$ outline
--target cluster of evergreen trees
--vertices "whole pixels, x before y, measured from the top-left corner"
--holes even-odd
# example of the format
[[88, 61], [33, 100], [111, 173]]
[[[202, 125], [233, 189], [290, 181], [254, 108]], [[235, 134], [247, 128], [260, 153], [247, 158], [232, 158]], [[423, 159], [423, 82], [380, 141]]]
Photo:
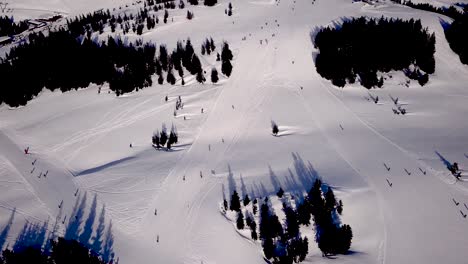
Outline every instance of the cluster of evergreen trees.
[[12, 48], [5, 58], [0, 59], [0, 72], [2, 72], [2, 86], [0, 92], [0, 103], [4, 102], [13, 107], [24, 105], [41, 91], [45, 87], [52, 91], [59, 88], [63, 91], [87, 87], [90, 83], [101, 84], [109, 81], [110, 88], [118, 95], [151, 85], [151, 76], [154, 72], [154, 58], [156, 49], [153, 44], [146, 44], [142, 46], [136, 46], [132, 44], [124, 45], [121, 39], [108, 38], [107, 42], [97, 43], [86, 37], [79, 41], [68, 31], [62, 29], [56, 32], [51, 32], [46, 37], [42, 32], [29, 34], [29, 41]]
[[202, 43], [201, 48], [201, 54], [203, 55], [208, 54], [206, 55], [210, 55], [216, 48], [215, 44], [212, 38], [210, 36], [210, 39], [206, 38], [204, 42]]
[[412, 1], [398, 0], [390, 0], [398, 4], [406, 5], [407, 6], [416, 9], [432, 12], [441, 14], [450, 17], [454, 19], [460, 18], [463, 14], [463, 12], [459, 12], [454, 6], [447, 7], [449, 8], [443, 7], [437, 7], [432, 5], [428, 3], [413, 3]]
[[326, 192], [322, 194], [322, 182], [317, 178], [303, 203], [299, 204], [297, 209], [299, 221], [302, 224], [309, 225], [311, 215], [313, 216], [316, 232], [316, 240], [320, 249], [324, 255], [335, 254], [343, 254], [347, 253], [351, 245], [352, 236], [353, 238], [351, 227], [345, 224], [341, 225], [334, 222], [334, 215], [337, 219], [337, 214], [341, 214], [343, 210], [343, 204], [341, 200], [337, 203], [332, 188], [328, 186], [326, 188]]
[[[152, 85], [152, 76], [155, 72], [158, 76], [158, 84], [164, 84], [163, 72], [167, 72], [166, 81], [171, 84], [175, 84], [176, 80], [173, 70], [177, 71], [184, 85], [184, 66], [201, 83], [206, 81], [200, 60], [196, 54], [190, 40], [186, 40], [185, 46], [179, 41], [175, 50], [170, 55], [165, 45], [159, 45], [159, 56], [156, 56], [157, 50], [155, 44], [138, 42], [126, 44], [119, 38], [115, 39], [110, 36], [106, 42], [95, 42], [84, 35], [77, 39], [71, 32], [61, 29], [46, 36], [42, 32], [29, 34], [29, 41], [12, 48], [5, 58], [0, 60], [0, 72], [4, 73], [0, 90], [0, 104], [4, 102], [9, 105], [15, 107], [25, 104], [40, 93], [44, 87], [52, 91], [59, 89], [64, 92], [72, 89], [85, 88], [91, 83], [101, 85], [108, 81], [110, 89], [119, 95], [141, 89]], [[228, 49], [224, 48], [222, 52], [233, 55]], [[212, 74], [212, 79], [217, 76], [217, 72]], [[25, 74], [29, 78], [24, 78]]]
[[[342, 254], [347, 253], [351, 245], [352, 236], [353, 238], [351, 227], [345, 224], [341, 225], [338, 220], [343, 211], [343, 204], [341, 200], [337, 201], [331, 187], [323, 185], [318, 178], [302, 202], [297, 202], [295, 208], [291, 205], [282, 188], [278, 190], [277, 195], [283, 202], [283, 210], [286, 217], [284, 223], [282, 224], [270, 204], [268, 197], [264, 199], [261, 205], [258, 217], [258, 202], [256, 198], [252, 202], [252, 213], [248, 210], [242, 210], [242, 204], [245, 208], [251, 201], [249, 196], [245, 195], [242, 203], [238, 193], [234, 189], [229, 204], [225, 198], [223, 202], [225, 209], [237, 212], [236, 227], [241, 230], [247, 225], [251, 231], [251, 238], [254, 240], [260, 239], [262, 242], [263, 250], [265, 257], [275, 263], [297, 263], [303, 261], [308, 253], [308, 241], [307, 237], [302, 237], [300, 233], [300, 225], [310, 226], [312, 217], [313, 217], [316, 233], [316, 241], [323, 255]], [[259, 230], [257, 233], [257, 224], [255, 220], [256, 215], [259, 220]], [[325, 188], [325, 192], [321, 191]]]
[[14, 21], [13, 17], [10, 18], [6, 16], [0, 16], [0, 36], [11, 36], [19, 34], [24, 31], [28, 29], [29, 27], [28, 23], [25, 21], [20, 21], [16, 23]]
[[[383, 79], [377, 78], [377, 72], [388, 72], [392, 70], [405, 70], [407, 75], [419, 80], [421, 84], [425, 84], [424, 80], [428, 80], [428, 74], [434, 73], [435, 69], [434, 53], [435, 49], [435, 34], [430, 34], [427, 28], [423, 28], [420, 20], [407, 20], [382, 18], [378, 19], [368, 19], [363, 17], [346, 20], [340, 28], [323, 28], [315, 36], [314, 45], [320, 52], [316, 58], [316, 64], [317, 72], [323, 77], [332, 81], [335, 86], [343, 87], [347, 83], [354, 83], [358, 76], [362, 85], [367, 88], [383, 85]], [[415, 66], [409, 71], [411, 65]]]
[[231, 75], [233, 66], [232, 67], [231, 60], [233, 59], [233, 55], [231, 50], [229, 49], [229, 45], [226, 41], [225, 43], [224, 41], [221, 56], [221, 62], [222, 64], [221, 69], [222, 73], [229, 77]]
[[468, 64], [468, 10], [468, 6], [465, 6], [464, 10], [465, 10], [464, 14], [456, 17], [452, 24], [445, 29], [445, 35], [448, 42], [452, 50], [459, 55], [460, 59], [463, 64]]
[[67, 240], [63, 238], [58, 238], [58, 240], [51, 243], [52, 246], [50, 251], [36, 247], [32, 247], [22, 248], [21, 250], [5, 249], [0, 257], [0, 264], [20, 264], [24, 263], [45, 264], [108, 264], [93, 253], [86, 247], [80, 243], [74, 240]]
[[[270, 205], [268, 198], [264, 199], [260, 209], [259, 220], [259, 230], [257, 233], [257, 224], [255, 220], [258, 210], [258, 202], [256, 198], [252, 202], [253, 216], [247, 209], [245, 218], [242, 208], [240, 199], [238, 193], [234, 190], [230, 200], [229, 210], [237, 212], [236, 227], [241, 230], [245, 228], [245, 225], [251, 229], [251, 239], [256, 240], [261, 239], [265, 257], [275, 263], [297, 263], [304, 260], [308, 253], [308, 238], [300, 236], [299, 227], [298, 214], [292, 207], [283, 201], [283, 209], [286, 215], [286, 219], [283, 227], [278, 217]], [[247, 206], [251, 201], [249, 196], [245, 195], [242, 205]], [[225, 210], [228, 210], [228, 202], [224, 199], [224, 204]]]
[[152, 144], [158, 149], [165, 146], [166, 145], [167, 150], [171, 149], [172, 145], [178, 143], [178, 135], [176, 127], [173, 124], [170, 132], [168, 136], [166, 125], [164, 124], [163, 123], [162, 128], [160, 133], [158, 129], [153, 135], [152, 138]]

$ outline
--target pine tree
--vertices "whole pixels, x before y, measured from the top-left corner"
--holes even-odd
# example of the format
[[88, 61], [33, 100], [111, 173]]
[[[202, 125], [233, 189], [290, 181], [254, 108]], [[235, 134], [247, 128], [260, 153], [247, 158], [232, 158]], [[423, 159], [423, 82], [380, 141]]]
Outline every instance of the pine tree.
[[163, 127], [162, 130], [160, 134], [160, 142], [161, 146], [164, 146], [166, 143], [168, 139], [168, 138], [165, 125], [163, 123]]
[[163, 79], [162, 75], [163, 74], [159, 75], [158, 79], [158, 83], [161, 85], [162, 85], [164, 81], [164, 77]]
[[276, 136], [278, 135], [279, 131], [279, 129], [277, 125], [274, 121], [271, 121], [272, 130], [272, 134]]
[[239, 210], [237, 218], [236, 223], [237, 228], [241, 230], [244, 229], [244, 218], [243, 214], [241, 210]]
[[223, 202], [224, 209], [227, 211], [228, 209], [228, 203], [226, 199], [224, 199]]
[[164, 15], [164, 23], [167, 23], [167, 21], [169, 14], [166, 8]]
[[256, 223], [254, 220], [250, 226], [251, 230], [251, 237], [253, 240], [257, 240], [258, 238], [258, 237], [256, 229]]
[[196, 76], [196, 80], [200, 83], [204, 83], [206, 79], [205, 78], [203, 75], [203, 73], [200, 69], [200, 72], [199, 70]]
[[238, 194], [236, 190], [234, 190], [234, 191], [231, 198], [230, 210], [233, 211], [240, 211], [241, 206], [240, 201], [239, 195]]
[[248, 195], [249, 194], [246, 194], [243, 200], [244, 207], [245, 206], [246, 206], [250, 203], [250, 199]]
[[173, 74], [172, 69], [173, 68], [169, 68], [168, 71], [166, 80], [168, 80], [166, 81], [172, 85], [174, 85], [176, 81], [176, 80]]
[[284, 191], [281, 186], [278, 192], [277, 191], [277, 196], [280, 198], [282, 198], [284, 194]]
[[233, 59], [233, 55], [231, 49], [230, 51], [229, 44], [226, 42], [224, 42], [221, 54], [221, 58], [223, 62], [228, 60], [232, 60]]
[[204, 55], [205, 55], [206, 51], [205, 46], [203, 43], [201, 46], [201, 54]]
[[286, 217], [286, 232], [289, 239], [298, 237], [299, 233], [299, 225], [297, 213], [294, 210], [294, 209], [288, 206], [284, 203], [283, 204], [283, 209], [285, 213]]
[[212, 68], [211, 77], [211, 82], [213, 83], [217, 83], [219, 79], [217, 70], [215, 69], [217, 68]]
[[274, 246], [272, 238], [265, 238], [263, 242], [263, 251], [266, 259], [271, 259], [274, 255], [275, 246]]
[[160, 146], [160, 142], [159, 131], [157, 131], [157, 132], [153, 134], [152, 141], [153, 145], [157, 145], [156, 146], [159, 150]]
[[334, 195], [333, 191], [331, 187], [328, 187], [328, 189], [324, 196], [325, 196], [325, 204], [326, 208], [330, 211], [334, 209], [336, 204], [336, 199]]
[[337, 210], [338, 214], [339, 214], [341, 215], [343, 211], [343, 205], [342, 200], [339, 200], [338, 207], [337, 205]]
[[223, 74], [225, 74], [228, 78], [231, 75], [232, 71], [232, 65], [230, 61], [228, 59], [227, 61], [223, 61], [222, 64], [221, 70]]

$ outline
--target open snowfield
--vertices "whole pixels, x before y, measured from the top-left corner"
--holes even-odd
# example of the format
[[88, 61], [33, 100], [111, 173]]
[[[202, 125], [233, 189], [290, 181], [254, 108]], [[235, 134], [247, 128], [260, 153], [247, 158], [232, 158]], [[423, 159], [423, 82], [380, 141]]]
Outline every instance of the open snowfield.
[[[468, 219], [461, 216], [468, 214], [468, 125], [468, 68], [448, 46], [440, 21], [450, 19], [437, 14], [391, 4], [371, 5], [344, 0], [280, 0], [278, 5], [274, 0], [238, 0], [233, 2], [233, 16], [229, 17], [223, 13], [229, 2], [222, 0], [214, 7], [187, 5], [186, 9], [194, 11], [196, 17], [190, 21], [185, 18], [186, 10], [169, 10], [169, 23], [143, 34], [143, 40], [166, 44], [171, 51], [177, 41], [190, 37], [197, 53], [203, 40], [211, 35], [220, 49], [223, 40], [228, 41], [234, 55], [232, 76], [215, 85], [187, 79], [188, 85], [155, 85], [137, 92], [117, 97], [104, 86], [100, 95], [96, 87], [65, 93], [46, 91], [23, 107], [12, 109], [4, 105], [0, 106], [0, 247], [12, 245], [25, 223], [48, 223], [47, 229], [52, 231], [57, 215], [70, 217], [77, 199], [86, 194], [85, 212], [90, 210], [93, 196], [97, 195], [97, 214], [105, 207], [107, 227], [111, 221], [114, 240], [113, 250], [122, 263], [203, 263], [207, 264], [264, 263], [261, 248], [240, 236], [219, 210], [219, 204], [234, 188], [255, 198], [274, 194], [280, 186], [288, 192], [300, 192], [309, 189], [316, 175], [333, 187], [337, 196], [344, 204], [343, 222], [352, 226], [354, 236], [350, 254], [331, 259], [323, 258], [310, 232], [309, 254], [305, 263], [425, 263], [466, 263], [468, 259]], [[356, 16], [382, 16], [421, 19], [423, 25], [436, 34], [436, 71], [426, 86], [421, 87], [414, 81], [407, 87], [402, 85], [406, 80], [402, 73], [393, 73], [382, 89], [367, 90], [356, 85], [338, 89], [317, 74], [314, 64], [314, 49], [310, 34], [317, 27], [340, 23], [343, 19]], [[40, 16], [55, 11], [68, 15], [125, 4], [124, 0], [71, 1], [67, 0], [5, 0], [21, 18]], [[151, 145], [151, 134], [163, 124], [178, 126], [179, 142], [171, 151], [157, 151]], [[466, 177], [458, 182], [445, 167], [444, 160], [458, 162]], [[397, 97], [409, 112], [406, 116], [392, 114], [393, 103], [389, 96]], [[212, 65], [220, 66], [213, 55], [200, 57], [208, 72]], [[180, 95], [185, 106], [173, 116], [176, 97]], [[271, 135], [270, 120], [279, 124], [279, 138]], [[369, 93], [380, 98], [378, 105], [366, 99]], [[59, 226], [59, 233], [64, 234], [67, 221]], [[29, 146], [31, 154], [25, 155], [22, 150]], [[129, 40], [140, 38], [130, 33]], [[84, 219], [78, 226], [87, 226]], [[48, 171], [47, 177], [37, 177]]]

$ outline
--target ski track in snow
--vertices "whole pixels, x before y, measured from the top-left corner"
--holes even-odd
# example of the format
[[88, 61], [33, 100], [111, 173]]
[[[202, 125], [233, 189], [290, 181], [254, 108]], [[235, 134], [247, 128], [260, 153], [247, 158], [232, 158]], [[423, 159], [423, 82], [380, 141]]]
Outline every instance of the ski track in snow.
[[[462, 84], [467, 80], [468, 67], [461, 64], [446, 42], [439, 21], [440, 15], [387, 3], [374, 5], [337, 0], [317, 0], [314, 5], [309, 2], [280, 1], [279, 7], [274, 1], [245, 1], [234, 2], [234, 15], [228, 18], [223, 11], [227, 4], [224, 0], [212, 8], [188, 6], [196, 15], [193, 21], [184, 20], [185, 9], [170, 11], [175, 23], [159, 24], [156, 30], [144, 33], [144, 40], [158, 40], [174, 49], [176, 40], [190, 37], [197, 54], [201, 41], [212, 35], [218, 47], [210, 56], [200, 56], [209, 80], [211, 67], [216, 66], [221, 77], [218, 84], [197, 85], [191, 76], [185, 76], [187, 86], [154, 86], [117, 98], [110, 98], [104, 93], [99, 101], [94, 90], [78, 92], [72, 96], [43, 93], [29, 105], [12, 111], [1, 106], [0, 152], [11, 165], [12, 176], [0, 180], [0, 185], [15, 184], [22, 186], [45, 208], [49, 219], [54, 219], [59, 212], [57, 205], [63, 199], [65, 216], [75, 202], [74, 191], [96, 193], [113, 220], [116, 240], [115, 250], [122, 263], [151, 263], [156, 259], [164, 263], [265, 263], [259, 246], [240, 236], [219, 211], [219, 204], [222, 200], [221, 187], [229, 193], [229, 177], [233, 177], [239, 189], [238, 175], [243, 175], [248, 189], [263, 188], [254, 192], [260, 197], [275, 192], [275, 186], [267, 172], [269, 166], [280, 184], [288, 180], [282, 173], [291, 168], [291, 153], [301, 153], [301, 158], [317, 167], [319, 172], [329, 177], [324, 179], [326, 183], [350, 189], [345, 201], [343, 221], [373, 222], [367, 227], [353, 227], [354, 238], [352, 248], [357, 253], [338, 257], [340, 263], [462, 263], [468, 256], [463, 247], [468, 243], [467, 222], [459, 216], [459, 209], [466, 213], [463, 207], [454, 207], [452, 198], [463, 203], [468, 201], [468, 183], [456, 180], [429, 152], [423, 157], [417, 146], [409, 145], [391, 135], [371, 118], [380, 118], [374, 105], [363, 100], [357, 104], [354, 97], [368, 92], [346, 87], [340, 92], [316, 73], [311, 54], [314, 50], [309, 35], [313, 26], [332, 25], [345, 18], [362, 15], [377, 17], [421, 18], [424, 25], [436, 33], [436, 71], [429, 84], [421, 93], [439, 93], [457, 100], [468, 96]], [[180, 151], [169, 152], [153, 150], [149, 142], [151, 134], [163, 122], [173, 122], [184, 136]], [[45, 221], [44, 216], [34, 216], [32, 207], [17, 208], [16, 200], [0, 196], [0, 225], [14, 209], [28, 221]], [[232, 76], [226, 80], [221, 74], [220, 64], [214, 60], [224, 38], [228, 41], [234, 55]], [[329, 263], [321, 258], [316, 243], [309, 237], [309, 254], [305, 263]], [[72, 131], [54, 129], [66, 118], [77, 118]], [[358, 195], [352, 190], [369, 190], [361, 210], [353, 203]], [[70, 101], [70, 107], [64, 111], [42, 106], [59, 104], [63, 97]], [[182, 96], [185, 106], [173, 116], [174, 98]], [[270, 120], [276, 121], [281, 129], [279, 137], [271, 137]], [[83, 5], [63, 2], [56, 9], [66, 6], [68, 12]], [[446, 138], [436, 145], [451, 148], [455, 139]], [[402, 97], [405, 104], [418, 106], [418, 99]], [[30, 145], [35, 153], [28, 155], [22, 154], [23, 145]], [[140, 141], [129, 150], [117, 145], [127, 145], [135, 138]], [[37, 174], [46, 170], [51, 171], [47, 179], [38, 179]], [[462, 85], [445, 87], [446, 80], [455, 80]], [[358, 214], [372, 212], [374, 219], [364, 219]], [[31, 162], [37, 158], [36, 172], [30, 174]], [[442, 153], [452, 160], [458, 157], [444, 149]], [[326, 169], [336, 170], [345, 175], [331, 176]], [[385, 87], [384, 93], [391, 93], [400, 87]], [[412, 120], [422, 120], [417, 107]], [[436, 122], [445, 122], [449, 126], [455, 121], [438, 118]], [[416, 89], [398, 90], [404, 96]], [[46, 111], [35, 119], [34, 111]], [[463, 142], [454, 153], [468, 146]], [[169, 102], [162, 101], [166, 94], [170, 96]], [[363, 113], [360, 107], [365, 104], [369, 105]], [[390, 171], [385, 170], [383, 163], [390, 165]], [[404, 131], [406, 127], [402, 122], [399, 129]], [[428, 173], [422, 176], [419, 167]], [[37, 130], [49, 132], [36, 135]], [[458, 158], [462, 166], [468, 163]], [[461, 134], [468, 128], [462, 125]], [[300, 176], [291, 172], [291, 178]]]

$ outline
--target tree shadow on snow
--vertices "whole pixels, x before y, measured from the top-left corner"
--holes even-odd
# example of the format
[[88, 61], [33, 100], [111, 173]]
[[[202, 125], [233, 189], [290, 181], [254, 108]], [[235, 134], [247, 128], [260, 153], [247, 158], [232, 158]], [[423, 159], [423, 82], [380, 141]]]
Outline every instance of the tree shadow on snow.
[[439, 22], [442, 27], [444, 31], [448, 29], [449, 28], [451, 24], [450, 22], [439, 17]]
[[7, 223], [0, 233], [0, 251], [4, 250], [3, 249], [4, 244], [5, 244], [8, 237], [9, 232], [11, 228], [13, 222], [14, 216], [16, 212], [16, 208], [14, 208]]
[[21, 252], [30, 247], [40, 250], [43, 246], [46, 241], [46, 236], [47, 232], [48, 222], [44, 222], [42, 226], [37, 223], [31, 223], [26, 221], [13, 246], [13, 252]]
[[116, 160], [96, 167], [84, 170], [76, 174], [75, 176], [81, 176], [98, 172], [108, 168], [119, 164], [133, 159], [136, 157], [132, 156], [130, 157], [128, 157]]
[[437, 151], [435, 151], [436, 154], [439, 158], [444, 164], [447, 168], [450, 168], [452, 166], [451, 162], [446, 159]]

